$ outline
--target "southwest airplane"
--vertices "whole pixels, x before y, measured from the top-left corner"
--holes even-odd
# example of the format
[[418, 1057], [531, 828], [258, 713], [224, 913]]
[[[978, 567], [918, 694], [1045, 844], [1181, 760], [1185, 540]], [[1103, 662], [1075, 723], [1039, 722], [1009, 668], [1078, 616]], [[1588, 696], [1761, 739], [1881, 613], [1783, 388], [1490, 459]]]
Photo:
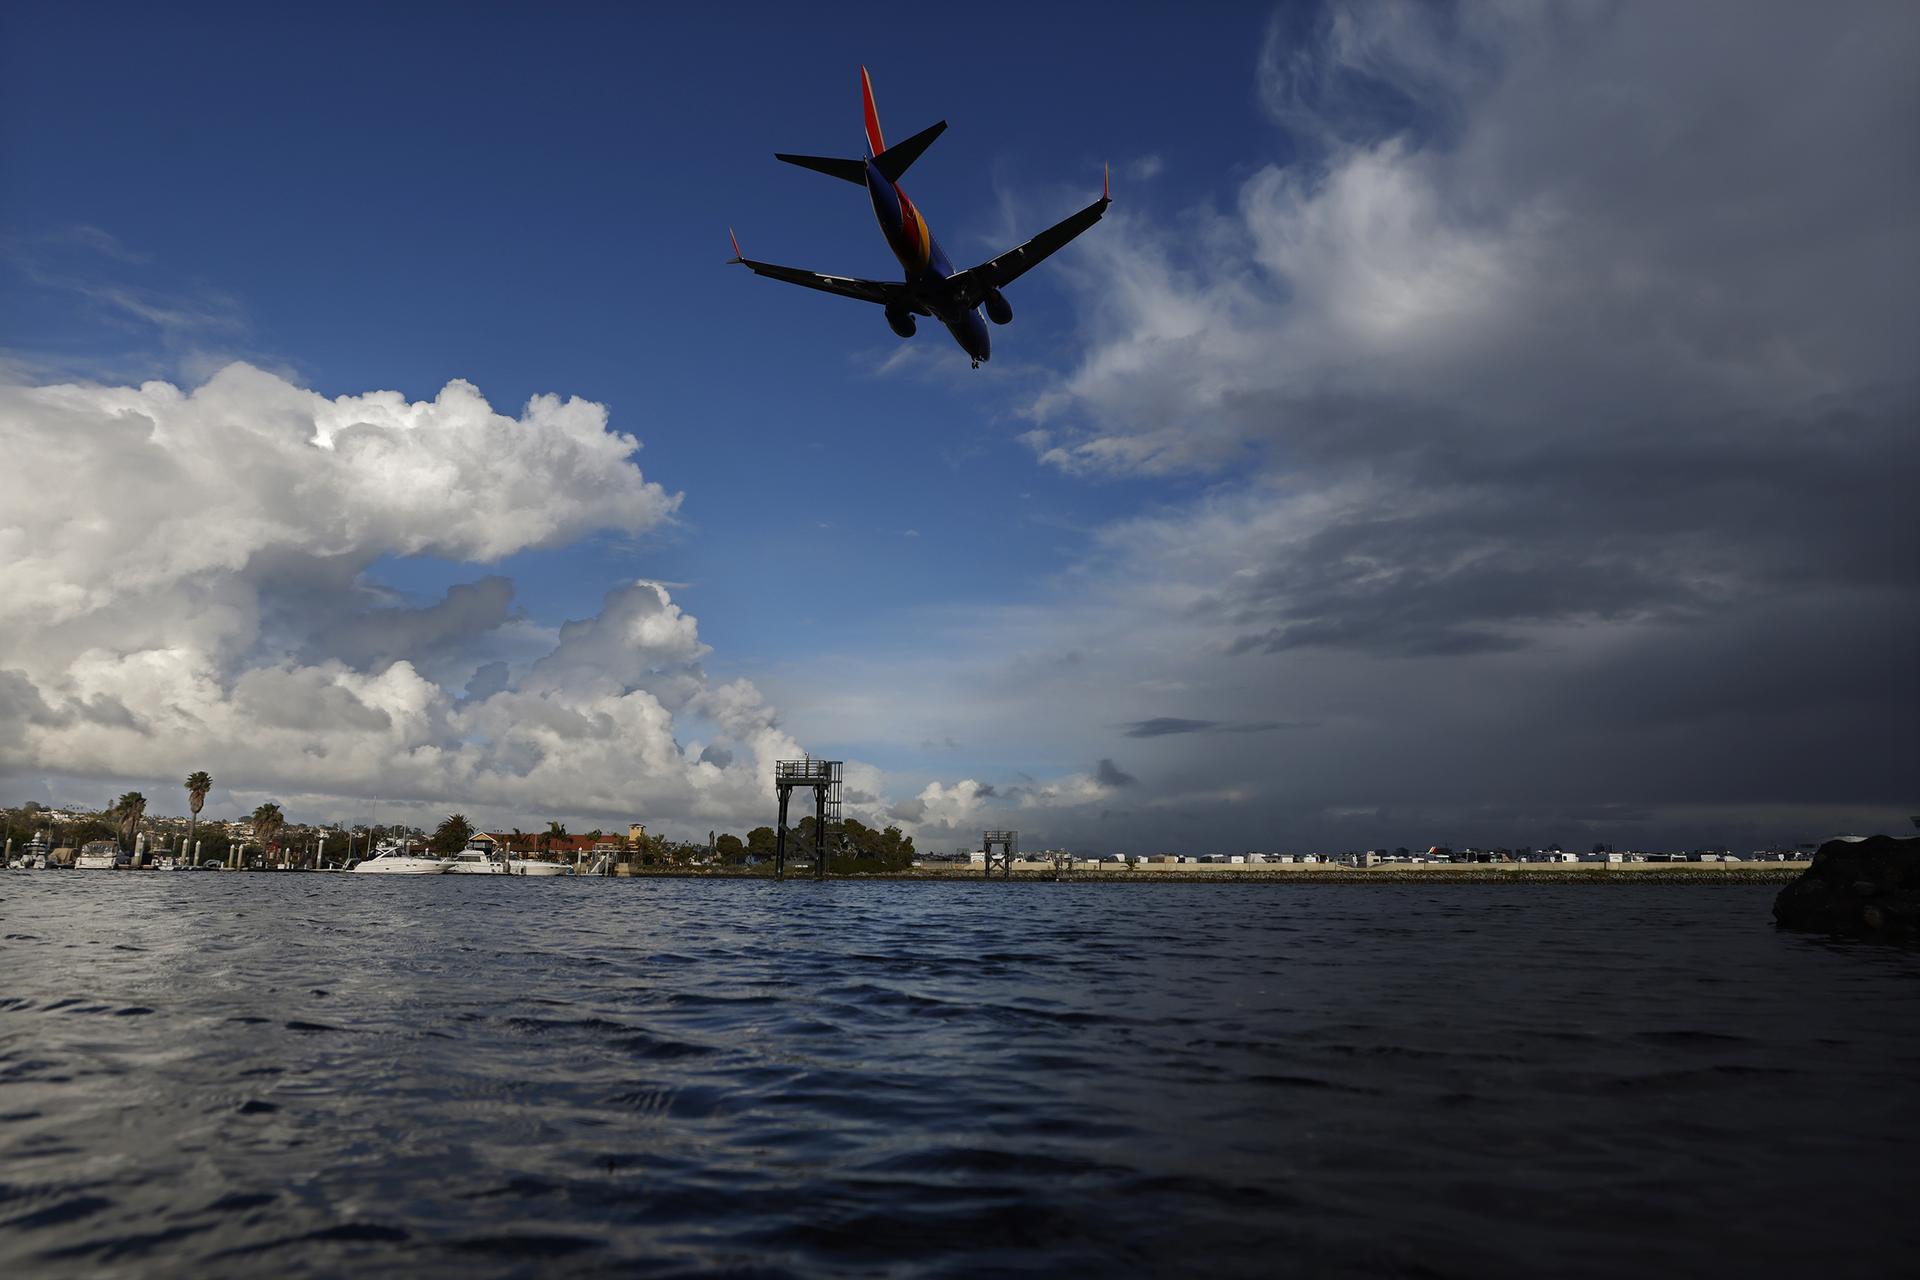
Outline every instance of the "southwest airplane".
[[906, 274], [902, 283], [837, 276], [745, 259], [733, 234], [733, 259], [759, 275], [882, 305], [889, 325], [903, 339], [916, 333], [915, 315], [933, 318], [944, 324], [977, 368], [990, 357], [991, 343], [980, 309], [996, 324], [1010, 323], [1013, 309], [1000, 290], [1097, 222], [1111, 203], [1105, 179], [1101, 199], [1021, 245], [969, 270], [957, 272], [931, 233], [923, 216], [897, 183], [908, 168], [947, 127], [943, 120], [889, 149], [884, 142], [868, 72], [861, 67], [867, 149], [860, 160], [775, 153], [777, 159], [864, 186], [882, 230]]

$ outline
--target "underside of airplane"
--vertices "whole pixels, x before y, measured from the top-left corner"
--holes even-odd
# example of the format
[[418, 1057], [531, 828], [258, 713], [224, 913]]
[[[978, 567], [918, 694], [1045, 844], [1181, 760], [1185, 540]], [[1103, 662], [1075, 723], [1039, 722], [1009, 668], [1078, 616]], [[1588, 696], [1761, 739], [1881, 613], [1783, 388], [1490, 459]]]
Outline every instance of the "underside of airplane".
[[1100, 199], [1016, 247], [974, 267], [957, 272], [927, 226], [925, 218], [899, 185], [900, 178], [946, 128], [944, 120], [889, 148], [881, 132], [869, 76], [864, 66], [861, 73], [867, 147], [863, 157], [849, 159], [776, 153], [777, 159], [865, 187], [880, 226], [905, 273], [901, 281], [881, 281], [834, 275], [747, 259], [733, 237], [734, 257], [730, 260], [766, 277], [880, 305], [893, 331], [904, 339], [916, 333], [916, 317], [934, 318], [944, 325], [977, 367], [991, 355], [991, 339], [981, 312], [995, 324], [1004, 325], [1012, 320], [1012, 307], [1001, 290], [1097, 222], [1111, 203], [1105, 179]]

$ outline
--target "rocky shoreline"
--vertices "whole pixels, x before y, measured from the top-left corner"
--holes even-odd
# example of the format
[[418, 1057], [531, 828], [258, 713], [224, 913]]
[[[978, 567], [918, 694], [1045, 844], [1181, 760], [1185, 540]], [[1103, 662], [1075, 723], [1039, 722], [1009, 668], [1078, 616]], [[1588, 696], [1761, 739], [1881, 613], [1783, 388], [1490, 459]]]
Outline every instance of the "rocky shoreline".
[[1869, 838], [1831, 840], [1822, 845], [1805, 871], [1779, 893], [1772, 910], [1776, 921], [1783, 928], [1832, 933], [1878, 941], [1920, 943], [1920, 838], [1898, 838], [1880, 835]]

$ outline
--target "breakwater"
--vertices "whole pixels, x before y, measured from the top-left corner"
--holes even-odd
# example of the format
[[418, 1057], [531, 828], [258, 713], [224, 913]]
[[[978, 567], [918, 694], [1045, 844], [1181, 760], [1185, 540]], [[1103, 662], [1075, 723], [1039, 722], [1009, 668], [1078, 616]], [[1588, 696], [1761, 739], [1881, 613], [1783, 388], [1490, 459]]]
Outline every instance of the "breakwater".
[[[1523, 885], [1607, 884], [1624, 885], [1732, 885], [1781, 884], [1791, 881], [1806, 864], [1675, 864], [1634, 864], [1606, 869], [1596, 865], [1542, 865], [1505, 868], [1485, 865], [1356, 868], [1322, 865], [1249, 867], [1237, 866], [1169, 866], [1131, 871], [1099, 864], [1061, 871], [1045, 865], [1016, 866], [1006, 878], [995, 872], [991, 881], [1151, 885], [1166, 884]], [[832, 876], [836, 879], [906, 882], [958, 882], [987, 880], [981, 867], [950, 867]], [[768, 880], [772, 873], [763, 869], [638, 867], [621, 875], [647, 879]], [[810, 872], [789, 870], [789, 879], [810, 879]]]

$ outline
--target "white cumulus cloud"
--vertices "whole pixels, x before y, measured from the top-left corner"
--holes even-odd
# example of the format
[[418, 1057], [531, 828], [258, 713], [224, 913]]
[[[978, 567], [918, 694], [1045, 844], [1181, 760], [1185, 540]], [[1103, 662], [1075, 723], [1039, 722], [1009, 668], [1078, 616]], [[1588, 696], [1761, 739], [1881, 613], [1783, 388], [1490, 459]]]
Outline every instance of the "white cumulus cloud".
[[[129, 779], [160, 793], [188, 768], [209, 767], [233, 793], [268, 793], [335, 811], [363, 812], [369, 803], [466, 807], [483, 814], [633, 814], [685, 820], [731, 819], [752, 808], [771, 758], [799, 749], [750, 686], [708, 684], [696, 622], [651, 582], [617, 586], [599, 614], [545, 633], [512, 611], [512, 584], [498, 575], [453, 587], [439, 603], [407, 608], [361, 578], [379, 557], [423, 554], [485, 563], [528, 548], [564, 546], [596, 530], [645, 531], [671, 518], [679, 502], [634, 465], [635, 438], [610, 428], [605, 408], [581, 400], [536, 396], [517, 417], [497, 412], [470, 383], [454, 382], [425, 402], [384, 391], [329, 399], [258, 368], [235, 363], [192, 390], [169, 384], [0, 386], [0, 432], [9, 462], [0, 483], [0, 767], [17, 778]], [[709, 739], [683, 747], [677, 730]]]
[[[771, 764], [805, 750], [751, 681], [711, 679], [697, 621], [652, 580], [614, 584], [595, 615], [543, 628], [515, 609], [513, 582], [495, 573], [449, 587], [441, 600], [412, 605], [368, 583], [365, 571], [382, 557], [424, 555], [482, 565], [529, 548], [565, 546], [601, 529], [640, 534], [671, 519], [680, 502], [635, 465], [636, 439], [610, 427], [605, 407], [576, 399], [536, 396], [517, 417], [496, 411], [473, 385], [458, 380], [424, 402], [383, 391], [330, 399], [259, 368], [233, 363], [197, 387], [0, 384], [0, 441], [10, 465], [0, 476], [0, 775], [28, 794], [134, 784], [160, 799], [189, 769], [209, 768], [232, 803], [277, 798], [297, 817], [408, 816], [423, 820], [455, 807], [484, 822], [639, 819], [680, 834], [757, 825], [771, 818]], [[886, 774], [849, 760], [847, 813], [890, 822]], [[929, 789], [936, 824], [962, 820], [978, 783]]]

